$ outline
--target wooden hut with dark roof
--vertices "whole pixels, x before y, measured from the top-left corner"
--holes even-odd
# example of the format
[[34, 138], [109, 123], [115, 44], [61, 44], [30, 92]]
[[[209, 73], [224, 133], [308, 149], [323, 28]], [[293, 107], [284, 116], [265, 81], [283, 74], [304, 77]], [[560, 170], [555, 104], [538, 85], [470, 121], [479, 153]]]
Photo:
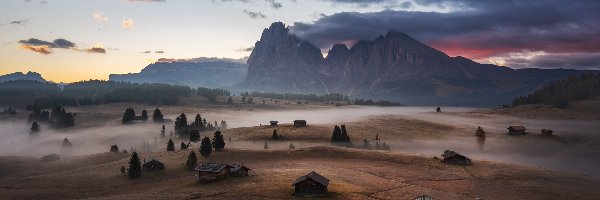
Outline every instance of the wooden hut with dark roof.
[[194, 170], [198, 172], [199, 183], [200, 182], [213, 182], [222, 179], [226, 178], [230, 171], [230, 166], [226, 164], [206, 163], [201, 163], [201, 164], [197, 166]]
[[270, 125], [273, 127], [277, 126], [278, 125], [278, 121], [270, 121]]
[[230, 175], [237, 177], [246, 176], [248, 176], [250, 169], [242, 164], [243, 165], [233, 164], [230, 167]]
[[441, 155], [443, 158], [442, 162], [450, 164], [459, 165], [467, 165], [471, 164], [471, 160], [467, 157], [456, 152], [449, 150], [445, 150], [443, 154]]
[[507, 128], [509, 132], [507, 133], [510, 135], [525, 135], [526, 133], [526, 128], [523, 126], [510, 126]]
[[295, 120], [293, 121], [294, 127], [306, 127], [307, 125], [307, 121], [305, 120]]
[[142, 165], [142, 169], [148, 171], [152, 171], [163, 170], [165, 169], [165, 165], [161, 162], [158, 160], [154, 159], [150, 159], [150, 160], [146, 162]]
[[330, 180], [313, 171], [301, 177], [300, 177], [293, 182], [292, 186], [296, 187], [295, 188], [294, 196], [310, 197], [327, 196], [327, 188]]

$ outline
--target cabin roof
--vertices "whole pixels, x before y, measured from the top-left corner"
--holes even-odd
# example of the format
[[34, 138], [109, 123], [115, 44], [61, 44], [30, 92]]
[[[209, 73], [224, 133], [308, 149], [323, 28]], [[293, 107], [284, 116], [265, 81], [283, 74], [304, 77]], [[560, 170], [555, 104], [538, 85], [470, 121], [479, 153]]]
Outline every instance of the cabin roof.
[[295, 123], [306, 123], [306, 120], [294, 120]]
[[303, 181], [310, 179], [326, 187], [327, 187], [329, 183], [329, 179], [328, 179], [321, 175], [313, 171], [311, 171], [311, 172], [304, 176], [300, 177], [293, 182], [293, 186]]
[[270, 121], [270, 123], [278, 123], [278, 121]]
[[523, 126], [510, 126], [506, 129], [511, 129], [517, 131], [524, 131], [527, 129]]
[[443, 154], [441, 156], [445, 158], [454, 157], [452, 156], [457, 156], [467, 158], [467, 157], [458, 153], [454, 151], [449, 150], [445, 150]]
[[151, 164], [158, 163], [163, 164], [163, 163], [156, 159], [153, 158], [149, 160], [144, 163], [143, 165]]
[[251, 169], [243, 165], [233, 164], [229, 166], [232, 171], [237, 171], [241, 169], [249, 170]]
[[218, 172], [229, 166], [230, 165], [225, 164], [207, 163], [201, 163], [201, 164], [197, 166], [194, 170], [196, 171], [203, 172]]

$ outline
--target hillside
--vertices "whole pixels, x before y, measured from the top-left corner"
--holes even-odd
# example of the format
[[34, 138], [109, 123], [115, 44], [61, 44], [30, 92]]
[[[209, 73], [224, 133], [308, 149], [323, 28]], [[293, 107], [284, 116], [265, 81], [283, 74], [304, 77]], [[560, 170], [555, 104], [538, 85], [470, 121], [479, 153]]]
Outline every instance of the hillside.
[[325, 58], [317, 47], [297, 37], [281, 22], [276, 22], [263, 32], [248, 60], [248, 75], [246, 81], [239, 86], [250, 90], [256, 89], [266, 91], [304, 93], [336, 93], [347, 94], [353, 97], [364, 97], [390, 100], [410, 105], [432, 105], [436, 104], [470, 106], [483, 106], [498, 105], [508, 102], [515, 96], [522, 95], [551, 82], [569, 76], [583, 73], [583, 71], [560, 69], [551, 70], [541, 69], [515, 69], [487, 64], [480, 64], [463, 57], [451, 57], [412, 38], [404, 33], [391, 31], [370, 41], [359, 41], [350, 48], [342, 44], [334, 45]]
[[1, 75], [0, 76], [0, 83], [2, 82], [18, 80], [29, 80], [33, 81], [46, 82], [46, 80], [38, 73], [29, 71], [25, 74], [21, 72], [17, 72], [9, 74]]

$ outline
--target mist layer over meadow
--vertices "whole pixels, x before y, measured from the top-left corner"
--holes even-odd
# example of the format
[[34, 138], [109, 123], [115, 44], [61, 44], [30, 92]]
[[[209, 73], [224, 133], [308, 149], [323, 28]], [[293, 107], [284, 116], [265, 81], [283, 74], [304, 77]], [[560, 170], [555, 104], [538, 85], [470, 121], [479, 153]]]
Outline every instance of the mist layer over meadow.
[[[475, 160], [489, 160], [541, 167], [556, 170], [580, 173], [600, 178], [600, 172], [596, 171], [600, 166], [600, 162], [593, 158], [600, 154], [600, 141], [597, 130], [600, 130], [600, 124], [593, 121], [571, 120], [534, 120], [495, 115], [463, 114], [472, 108], [445, 108], [443, 113], [435, 113], [431, 107], [338, 107], [340, 108], [270, 111], [207, 111], [200, 114], [210, 120], [226, 120], [229, 128], [247, 127], [265, 125], [272, 120], [277, 120], [281, 124], [288, 124], [297, 119], [307, 120], [309, 125], [332, 127], [336, 124], [351, 124], [357, 122], [369, 123], [370, 117], [392, 115], [410, 119], [420, 120], [457, 127], [462, 134], [455, 134], [437, 138], [415, 136], [404, 140], [383, 138], [393, 152], [416, 154], [428, 156], [439, 156], [446, 149], [455, 150]], [[100, 125], [67, 129], [51, 129], [42, 123], [42, 131], [38, 137], [29, 137], [28, 130], [31, 124], [22, 120], [4, 121], [0, 123], [0, 156], [22, 156], [39, 157], [54, 153], [64, 156], [74, 156], [107, 152], [111, 145], [117, 144], [121, 150], [150, 151], [165, 151], [166, 140], [160, 138], [160, 129], [162, 125], [149, 122], [131, 125], [121, 125], [118, 119], [112, 119]], [[226, 141], [228, 147], [262, 149], [265, 141]], [[506, 136], [506, 128], [511, 125], [525, 125], [531, 134], [527, 136]], [[312, 141], [293, 141], [296, 148], [330, 145], [329, 141], [316, 142]], [[486, 139], [482, 141], [473, 136], [476, 126], [482, 126], [487, 133]], [[557, 136], [552, 138], [537, 136], [542, 128], [555, 130]], [[269, 149], [287, 149], [289, 142], [269, 142]], [[60, 147], [64, 138], [68, 138], [73, 145], [72, 150], [66, 150]], [[166, 123], [167, 134], [173, 129], [173, 123]], [[192, 120], [196, 113], [188, 112], [188, 122]], [[173, 119], [178, 115], [169, 112], [166, 117]], [[201, 137], [212, 136], [212, 132], [203, 132]], [[185, 141], [174, 138], [178, 150], [180, 142]], [[388, 133], [379, 135], [395, 134], [392, 128]], [[354, 133], [352, 129], [347, 129], [350, 136]], [[198, 144], [192, 144], [192, 148], [198, 148]]]

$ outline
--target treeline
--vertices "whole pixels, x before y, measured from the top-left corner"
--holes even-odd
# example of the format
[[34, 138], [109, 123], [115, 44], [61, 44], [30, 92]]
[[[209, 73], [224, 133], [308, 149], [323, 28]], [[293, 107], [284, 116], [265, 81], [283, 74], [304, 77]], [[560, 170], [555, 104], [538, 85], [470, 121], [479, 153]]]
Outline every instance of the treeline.
[[512, 106], [543, 103], [550, 104], [561, 108], [567, 106], [570, 101], [581, 100], [599, 95], [600, 95], [600, 73], [587, 73], [580, 76], [572, 76], [562, 80], [557, 81], [525, 96], [516, 97], [512, 102]]
[[350, 101], [349, 97], [346, 95], [336, 93], [319, 95], [315, 94], [304, 94], [282, 93], [278, 93], [260, 92], [256, 91], [251, 93], [245, 92], [241, 93], [241, 96], [247, 96], [267, 98], [275, 99], [298, 100], [315, 101], [319, 102], [334, 101]]
[[229, 91], [225, 89], [215, 88], [210, 88], [200, 87], [196, 89], [196, 95], [206, 97], [209, 101], [210, 102], [216, 102], [217, 98], [217, 96], [230, 96], [230, 92]]
[[194, 90], [186, 86], [179, 86], [167, 84], [155, 83], [132, 83], [108, 81], [96, 80], [85, 81], [77, 82], [66, 85], [61, 89], [58, 84], [50, 83], [45, 83], [34, 81], [11, 81], [0, 84], [0, 95], [28, 95], [37, 97], [28, 107], [29, 111], [35, 108], [51, 108], [57, 106], [94, 105], [106, 103], [129, 102], [135, 102], [157, 104], [176, 104], [180, 97], [190, 96]]
[[376, 101], [369, 99], [355, 99], [354, 102], [355, 105], [369, 105], [386, 106], [401, 106], [401, 104], [399, 103], [388, 101], [384, 101], [382, 100]]

